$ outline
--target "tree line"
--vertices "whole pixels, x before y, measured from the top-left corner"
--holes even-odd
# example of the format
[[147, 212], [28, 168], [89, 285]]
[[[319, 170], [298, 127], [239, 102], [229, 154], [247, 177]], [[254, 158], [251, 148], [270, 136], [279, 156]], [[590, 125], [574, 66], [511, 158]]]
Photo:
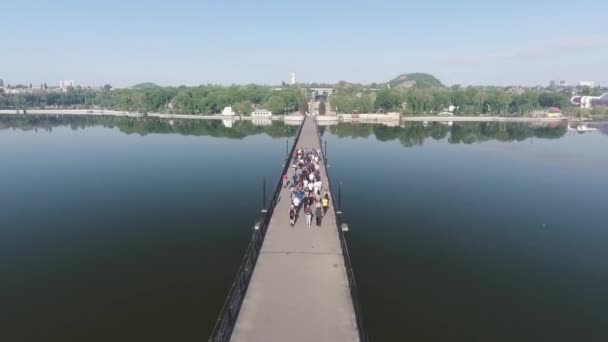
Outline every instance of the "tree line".
[[111, 90], [109, 86], [99, 90], [74, 88], [64, 92], [35, 92], [23, 94], [8, 94], [0, 93], [0, 109], [17, 108], [45, 108], [50, 107], [73, 108], [98, 108], [127, 111], [146, 113], [151, 112], [159, 112], [181, 114], [220, 114], [224, 107], [231, 106], [236, 113], [249, 116], [256, 106], [263, 107], [277, 114], [288, 112], [308, 110], [306, 92], [298, 87], [288, 87], [277, 89], [266, 86], [253, 85], [239, 86], [225, 86], [206, 85], [194, 87], [163, 87], [153, 86], [142, 88], [118, 89]]
[[404, 88], [386, 88], [375, 90], [340, 90], [330, 99], [332, 110], [341, 113], [399, 112], [409, 116], [436, 114], [447, 110], [454, 105], [454, 115], [498, 115], [521, 116], [533, 110], [551, 107], [557, 107], [567, 112], [573, 109], [570, 103], [571, 93], [566, 91], [551, 91], [543, 89], [506, 88], [498, 87], [470, 87], [453, 86], [438, 88], [420, 88], [416, 87]]
[[[127, 89], [112, 89], [108, 86], [98, 90], [76, 88], [63, 92], [35, 92], [23, 94], [12, 94], [0, 93], [0, 109], [23, 108], [89, 108], [118, 110], [144, 113], [155, 112], [182, 114], [218, 114], [227, 106], [231, 106], [236, 113], [249, 116], [255, 107], [263, 107], [277, 114], [299, 111], [304, 112], [308, 111], [308, 98], [306, 89], [295, 86], [278, 89], [261, 85], [227, 86], [206, 85], [193, 87], [160, 87], [152, 84], [147, 86]], [[329, 100], [330, 110], [339, 113], [367, 113], [398, 112], [410, 116], [435, 115], [454, 106], [453, 114], [466, 116], [487, 115], [522, 116], [533, 110], [558, 107], [566, 114], [584, 115], [593, 114], [608, 114], [608, 109], [598, 109], [586, 111], [572, 107], [570, 103], [571, 90], [561, 89], [500, 87], [462, 87], [457, 85], [450, 87], [389, 87], [384, 84], [381, 88], [341, 82], [334, 86], [335, 93]]]

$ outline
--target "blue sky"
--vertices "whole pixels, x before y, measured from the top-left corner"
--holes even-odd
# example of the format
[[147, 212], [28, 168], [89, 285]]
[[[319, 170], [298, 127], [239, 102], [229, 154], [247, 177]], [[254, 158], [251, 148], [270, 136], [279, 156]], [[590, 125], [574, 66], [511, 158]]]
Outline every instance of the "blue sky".
[[296, 72], [300, 81], [332, 82], [342, 80], [357, 82], [383, 82], [403, 72], [426, 72], [434, 74], [447, 84], [544, 85], [552, 79], [564, 79], [571, 83], [583, 80], [594, 80], [608, 86], [608, 2], [596, 0], [562, 1], [529, 0], [489, 1], [345, 1], [341, 0], [325, 1], [203, 1], [108, 0], [91, 3], [84, 1], [34, 1], [7, 1], [0, 6], [0, 17], [4, 31], [0, 53], [0, 77], [7, 83], [57, 83], [61, 79], [73, 79], [84, 84], [126, 86], [146, 81], [167, 85], [218, 83], [256, 83], [277, 84], [286, 79], [289, 72]]

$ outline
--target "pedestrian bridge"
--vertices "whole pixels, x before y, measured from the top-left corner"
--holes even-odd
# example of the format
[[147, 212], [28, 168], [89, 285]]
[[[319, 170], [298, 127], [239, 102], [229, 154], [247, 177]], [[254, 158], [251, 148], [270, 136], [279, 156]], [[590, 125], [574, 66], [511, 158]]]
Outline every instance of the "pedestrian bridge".
[[[303, 212], [293, 228], [289, 222], [290, 195], [288, 189], [283, 189], [279, 180], [274, 195], [254, 230], [251, 241], [210, 340], [214, 342], [227, 341], [243, 342], [328, 341], [367, 341], [363, 327], [355, 283], [342, 226], [341, 213], [335, 209], [334, 195], [320, 228], [306, 226]], [[289, 155], [298, 147], [321, 148], [321, 142], [316, 120], [306, 116]], [[322, 183], [327, 187], [330, 181], [326, 164], [326, 156], [324, 151], [325, 160], [320, 161]], [[284, 169], [291, 180], [294, 170], [287, 159]]]

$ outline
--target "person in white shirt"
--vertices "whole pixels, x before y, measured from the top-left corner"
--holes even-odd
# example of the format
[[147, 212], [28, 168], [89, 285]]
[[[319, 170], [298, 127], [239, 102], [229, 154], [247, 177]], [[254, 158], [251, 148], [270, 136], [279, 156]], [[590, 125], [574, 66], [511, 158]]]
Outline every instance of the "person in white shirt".
[[313, 173], [312, 172], [309, 176], [309, 179], [311, 182], [315, 180], [315, 177]]
[[321, 193], [320, 192], [322, 186], [322, 182], [319, 180], [314, 183], [314, 190], [315, 194]]
[[309, 182], [308, 184], [308, 188], [310, 192], [312, 192], [314, 188], [314, 186], [313, 182]]

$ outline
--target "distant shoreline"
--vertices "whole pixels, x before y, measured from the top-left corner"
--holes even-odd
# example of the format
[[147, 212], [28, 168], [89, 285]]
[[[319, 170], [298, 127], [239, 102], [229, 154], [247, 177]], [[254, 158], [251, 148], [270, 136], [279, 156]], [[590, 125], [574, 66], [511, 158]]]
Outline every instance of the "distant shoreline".
[[[382, 114], [353, 114], [340, 114], [333, 116], [320, 116], [316, 117], [323, 123], [354, 122], [368, 123], [405, 122], [520, 122], [524, 123], [539, 122], [559, 122], [569, 120], [569, 117], [546, 118], [516, 117], [478, 116], [399, 116], [398, 113]], [[171, 114], [161, 113], [150, 113], [144, 114], [124, 111], [106, 110], [89, 110], [85, 109], [81, 110], [65, 109], [32, 109], [26, 111], [27, 115], [47, 115], [102, 116], [129, 117], [135, 118], [146, 117], [153, 117], [165, 119], [225, 120], [230, 120], [234, 121], [243, 120], [263, 120], [300, 122], [303, 116], [299, 115], [275, 115], [264, 117], [256, 117], [240, 115], [228, 116], [218, 115]], [[0, 110], [0, 115], [24, 115], [22, 110]]]
[[406, 116], [401, 118], [402, 121], [417, 122], [456, 122], [557, 122], [569, 120], [569, 117], [544, 118], [522, 117], [507, 117], [485, 116], [440, 116], [408, 117]]

